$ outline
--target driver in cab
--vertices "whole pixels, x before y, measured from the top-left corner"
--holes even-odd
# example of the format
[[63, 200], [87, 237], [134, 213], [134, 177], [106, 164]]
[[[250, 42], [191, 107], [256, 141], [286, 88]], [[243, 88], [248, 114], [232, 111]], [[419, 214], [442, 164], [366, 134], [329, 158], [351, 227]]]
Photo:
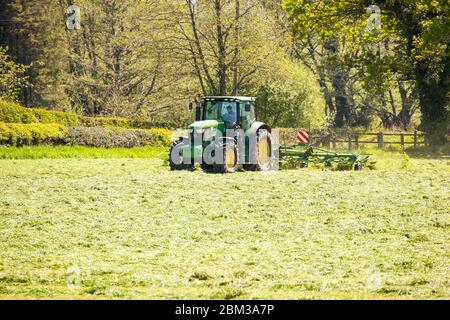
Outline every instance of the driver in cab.
[[226, 108], [226, 112], [223, 113], [222, 117], [224, 121], [229, 123], [231, 124], [235, 124], [236, 122], [237, 115], [236, 112], [233, 111], [233, 107], [230, 105], [229, 104]]

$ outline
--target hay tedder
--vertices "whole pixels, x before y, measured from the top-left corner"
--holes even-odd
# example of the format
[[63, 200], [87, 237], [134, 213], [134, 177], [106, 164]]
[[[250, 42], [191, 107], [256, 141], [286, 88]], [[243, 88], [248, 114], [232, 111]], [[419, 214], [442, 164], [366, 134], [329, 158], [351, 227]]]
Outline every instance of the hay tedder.
[[360, 155], [355, 153], [347, 152], [336, 152], [327, 150], [312, 146], [310, 139], [310, 130], [302, 129], [294, 132], [296, 143], [289, 143], [285, 137], [281, 138], [282, 142], [279, 149], [279, 159], [281, 168], [286, 168], [316, 166], [321, 166], [334, 168], [340, 170], [350, 170], [361, 171], [364, 165], [373, 169], [375, 162], [371, 160], [369, 154]]
[[299, 130], [291, 133], [291, 142], [283, 137], [281, 143], [277, 143], [271, 128], [267, 124], [256, 121], [255, 110], [255, 98], [249, 97], [210, 97], [198, 97], [189, 107], [196, 110], [196, 121], [188, 127], [186, 136], [178, 138], [172, 145], [170, 151], [169, 163], [171, 170], [178, 170], [193, 169], [198, 162], [203, 170], [224, 173], [232, 173], [242, 168], [246, 171], [267, 171], [272, 169], [275, 163], [279, 163], [281, 169], [287, 168], [306, 167], [310, 165], [336, 168], [340, 170], [360, 170], [366, 165], [370, 167], [374, 164], [369, 159], [370, 155], [360, 155], [352, 153], [338, 153], [313, 147], [310, 143], [309, 131], [305, 130]]

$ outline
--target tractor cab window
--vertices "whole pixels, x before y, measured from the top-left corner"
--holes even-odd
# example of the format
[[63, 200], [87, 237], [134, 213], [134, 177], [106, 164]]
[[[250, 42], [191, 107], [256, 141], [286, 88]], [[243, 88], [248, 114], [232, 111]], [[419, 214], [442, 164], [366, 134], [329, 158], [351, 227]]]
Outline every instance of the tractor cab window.
[[237, 122], [237, 107], [235, 102], [223, 102], [222, 107], [221, 115], [224, 122], [231, 124], [236, 124]]
[[212, 120], [223, 121], [229, 124], [233, 124], [237, 123], [237, 107], [236, 102], [222, 101], [207, 101], [205, 107], [205, 113], [204, 120]]
[[204, 120], [220, 120], [220, 116], [219, 113], [220, 107], [217, 102], [213, 101], [208, 101], [205, 106], [205, 115]]
[[254, 104], [254, 102], [243, 102], [245, 103], [240, 103], [245, 107], [241, 108], [241, 123], [244, 128], [249, 128], [256, 120]]

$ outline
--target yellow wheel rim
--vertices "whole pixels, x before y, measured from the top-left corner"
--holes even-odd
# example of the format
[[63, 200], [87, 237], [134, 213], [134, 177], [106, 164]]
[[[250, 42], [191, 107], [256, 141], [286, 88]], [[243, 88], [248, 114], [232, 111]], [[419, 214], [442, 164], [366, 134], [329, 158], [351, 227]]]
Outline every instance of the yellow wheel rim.
[[264, 165], [268, 162], [270, 161], [270, 145], [267, 139], [263, 139], [265, 140], [260, 140], [258, 143], [258, 161], [260, 165]]
[[235, 153], [233, 149], [228, 149], [226, 150], [225, 163], [227, 168], [233, 168], [235, 165], [236, 160], [235, 155]]

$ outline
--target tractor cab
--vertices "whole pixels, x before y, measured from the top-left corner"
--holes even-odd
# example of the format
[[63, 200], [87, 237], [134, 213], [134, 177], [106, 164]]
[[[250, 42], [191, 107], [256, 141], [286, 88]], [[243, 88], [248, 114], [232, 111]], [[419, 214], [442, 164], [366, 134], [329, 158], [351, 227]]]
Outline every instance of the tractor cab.
[[[203, 125], [207, 125], [209, 127], [216, 121], [216, 126], [220, 125], [225, 129], [241, 128], [245, 131], [251, 127], [256, 120], [255, 113], [255, 98], [249, 97], [205, 97], [196, 103], [196, 122], [189, 127], [196, 128]], [[193, 103], [190, 104], [190, 109], [192, 109]]]

